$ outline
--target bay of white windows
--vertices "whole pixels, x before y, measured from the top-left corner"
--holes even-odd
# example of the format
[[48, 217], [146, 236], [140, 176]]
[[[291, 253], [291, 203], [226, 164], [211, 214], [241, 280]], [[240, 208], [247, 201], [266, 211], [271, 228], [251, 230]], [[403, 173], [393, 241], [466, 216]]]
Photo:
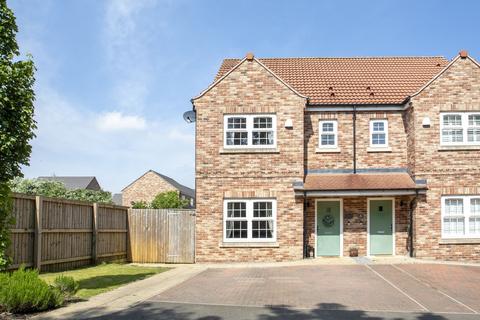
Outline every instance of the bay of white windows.
[[480, 238], [480, 196], [447, 196], [442, 198], [442, 203], [441, 207], [442, 215], [442, 238]]
[[254, 115], [224, 115], [224, 148], [276, 148], [276, 116], [269, 114], [256, 114]]
[[469, 113], [464, 112], [460, 113], [442, 113], [440, 122], [441, 132], [441, 145], [480, 145], [480, 113]]
[[276, 200], [270, 199], [230, 199], [224, 201], [224, 233], [223, 238], [224, 242], [276, 242]]

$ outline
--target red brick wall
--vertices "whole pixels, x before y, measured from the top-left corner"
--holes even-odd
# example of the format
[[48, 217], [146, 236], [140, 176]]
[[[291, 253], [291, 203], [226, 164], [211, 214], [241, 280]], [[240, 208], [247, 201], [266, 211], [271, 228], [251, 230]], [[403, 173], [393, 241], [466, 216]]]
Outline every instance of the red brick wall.
[[[407, 136], [406, 129], [402, 112], [382, 112], [378, 113], [368, 112], [358, 112], [356, 124], [357, 156], [357, 168], [407, 168]], [[353, 127], [352, 112], [305, 112], [305, 144], [307, 149], [305, 156], [305, 168], [310, 169], [353, 169]], [[374, 152], [368, 151], [370, 140], [369, 124], [372, 119], [388, 119], [389, 146], [392, 150], [388, 152]], [[338, 126], [338, 146], [340, 152], [331, 152], [327, 153], [318, 151], [319, 141], [319, 120], [337, 120]]]
[[[415, 214], [416, 219], [415, 236], [416, 256], [420, 258], [452, 260], [480, 260], [480, 242], [471, 244], [443, 244], [441, 238], [441, 196], [457, 194], [480, 194], [480, 150], [460, 150], [440, 151], [440, 111], [480, 111], [480, 68], [468, 59], [459, 59], [441, 76], [417, 96], [412, 98], [412, 105], [415, 115], [414, 125], [415, 147], [415, 164], [414, 171], [417, 179], [427, 179], [429, 188], [427, 194], [418, 204]], [[422, 121], [424, 117], [429, 117], [431, 121], [431, 128], [422, 128]]]
[[[303, 162], [304, 146], [304, 109], [306, 101], [293, 92], [255, 61], [246, 61], [203, 96], [195, 101], [197, 115], [196, 130], [196, 187], [197, 191], [196, 254], [197, 261], [271, 261], [301, 259], [303, 252], [303, 203], [295, 200], [292, 184], [294, 180], [302, 180], [304, 172]], [[272, 197], [277, 199], [277, 242], [274, 247], [246, 248], [227, 246], [222, 243], [223, 232], [223, 199], [231, 197]], [[223, 126], [224, 114], [244, 114], [248, 113], [275, 113], [277, 117], [277, 150], [267, 153], [243, 152], [239, 153], [223, 150]], [[293, 119], [293, 129], [285, 129], [284, 124], [287, 119]]]

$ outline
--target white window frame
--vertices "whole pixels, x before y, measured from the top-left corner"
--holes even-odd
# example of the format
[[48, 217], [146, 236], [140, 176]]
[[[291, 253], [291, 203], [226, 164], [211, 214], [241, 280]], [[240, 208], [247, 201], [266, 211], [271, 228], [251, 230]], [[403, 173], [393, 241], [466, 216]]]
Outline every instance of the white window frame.
[[[476, 239], [480, 238], [480, 234], [470, 234], [470, 217], [474, 217], [477, 215], [473, 215], [471, 211], [471, 199], [480, 199], [480, 195], [467, 196], [459, 195], [452, 195], [450, 196], [443, 196], [441, 199], [441, 232], [442, 238], [447, 239]], [[463, 199], [463, 213], [462, 217], [464, 218], [464, 234], [460, 235], [448, 235], [444, 233], [444, 218], [452, 217], [446, 214], [446, 199]]]
[[[223, 133], [224, 147], [226, 149], [246, 149], [250, 148], [259, 149], [275, 149], [277, 146], [277, 120], [275, 114], [225, 114], [224, 117], [224, 135]], [[247, 132], [248, 137], [247, 138], [248, 140], [247, 145], [227, 145], [227, 133], [232, 131], [242, 131]], [[270, 145], [253, 145], [253, 132], [257, 131], [273, 131], [273, 139], [274, 143]], [[228, 129], [228, 118], [236, 118], [239, 117], [246, 118], [246, 129]], [[272, 119], [272, 128], [254, 128], [254, 118], [258, 117], [268, 117]]]
[[[320, 120], [319, 123], [319, 142], [318, 147], [321, 149], [334, 149], [338, 148], [338, 121], [336, 120]], [[334, 140], [335, 140], [333, 145], [322, 145], [322, 136], [323, 134], [334, 135]], [[328, 131], [326, 132], [323, 131], [323, 124], [327, 124], [325, 123], [332, 123], [333, 125], [333, 131], [331, 132]]]
[[[440, 145], [445, 146], [472, 146], [470, 145], [480, 146], [480, 141], [476, 142], [468, 142], [468, 128], [470, 127], [468, 121], [468, 117], [471, 115], [480, 115], [480, 112], [441, 112], [440, 115]], [[443, 117], [447, 115], [461, 115], [461, 128], [458, 125], [458, 129], [463, 129], [462, 130], [463, 142], [443, 142], [443, 129], [450, 129], [453, 127], [445, 126]]]
[[[223, 241], [230, 243], [235, 242], [239, 243], [252, 242], [273, 243], [277, 241], [277, 204], [276, 199], [267, 198], [261, 198], [243, 199], [224, 199], [223, 220]], [[257, 220], [273, 220], [273, 233], [272, 238], [253, 238], [252, 236], [253, 232], [252, 228], [253, 224], [252, 222]], [[227, 221], [234, 221], [236, 220], [247, 220], [247, 238], [227, 238], [227, 230], [226, 225]], [[232, 202], [242, 202], [246, 203], [246, 218], [228, 218], [228, 203]], [[257, 217], [253, 217], [253, 210], [255, 202], [272, 202], [272, 217], [263, 217], [259, 218]]]
[[[370, 147], [373, 148], [388, 148], [389, 146], [388, 122], [388, 120], [384, 119], [371, 119], [369, 125], [369, 135]], [[373, 144], [373, 134], [375, 133], [384, 133], [385, 135], [385, 144]], [[373, 131], [374, 125], [374, 123], [383, 123], [384, 125], [384, 131]]]

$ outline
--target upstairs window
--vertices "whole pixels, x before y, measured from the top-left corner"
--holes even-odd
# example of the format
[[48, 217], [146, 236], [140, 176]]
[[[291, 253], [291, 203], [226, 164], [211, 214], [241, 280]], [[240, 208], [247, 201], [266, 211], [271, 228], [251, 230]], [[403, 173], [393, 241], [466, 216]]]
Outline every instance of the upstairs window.
[[480, 196], [449, 196], [442, 198], [442, 238], [480, 238]]
[[320, 121], [319, 124], [319, 148], [337, 148], [338, 144], [338, 132], [337, 121]]
[[370, 146], [374, 148], [378, 147], [379, 148], [389, 147], [388, 146], [388, 121], [386, 120], [371, 120], [370, 123]]
[[276, 146], [276, 115], [224, 115], [224, 133], [225, 131], [224, 144], [224, 148], [271, 148]]
[[480, 145], [480, 113], [443, 113], [441, 116], [441, 145]]

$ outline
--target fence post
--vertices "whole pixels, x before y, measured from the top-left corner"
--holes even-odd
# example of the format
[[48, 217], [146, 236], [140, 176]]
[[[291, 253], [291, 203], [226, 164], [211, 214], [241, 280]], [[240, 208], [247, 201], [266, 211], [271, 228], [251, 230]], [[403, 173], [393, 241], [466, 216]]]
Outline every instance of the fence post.
[[42, 240], [42, 216], [43, 198], [40, 196], [36, 196], [35, 201], [35, 205], [36, 209], [35, 214], [35, 222], [34, 245], [34, 267], [39, 271], [41, 270]]
[[98, 203], [93, 203], [93, 223], [92, 228], [93, 226], [92, 233], [92, 250], [91, 248], [92, 254], [92, 260], [93, 264], [97, 264], [97, 255], [98, 255], [97, 251], [98, 227], [98, 223], [97, 219], [98, 215]]
[[131, 208], [128, 208], [126, 212], [127, 218], [127, 231], [126, 235], [127, 255], [127, 260], [128, 262], [132, 262], [132, 258], [131, 241], [130, 236], [131, 238], [131, 229], [130, 231], [131, 224], [130, 226], [132, 210]]

